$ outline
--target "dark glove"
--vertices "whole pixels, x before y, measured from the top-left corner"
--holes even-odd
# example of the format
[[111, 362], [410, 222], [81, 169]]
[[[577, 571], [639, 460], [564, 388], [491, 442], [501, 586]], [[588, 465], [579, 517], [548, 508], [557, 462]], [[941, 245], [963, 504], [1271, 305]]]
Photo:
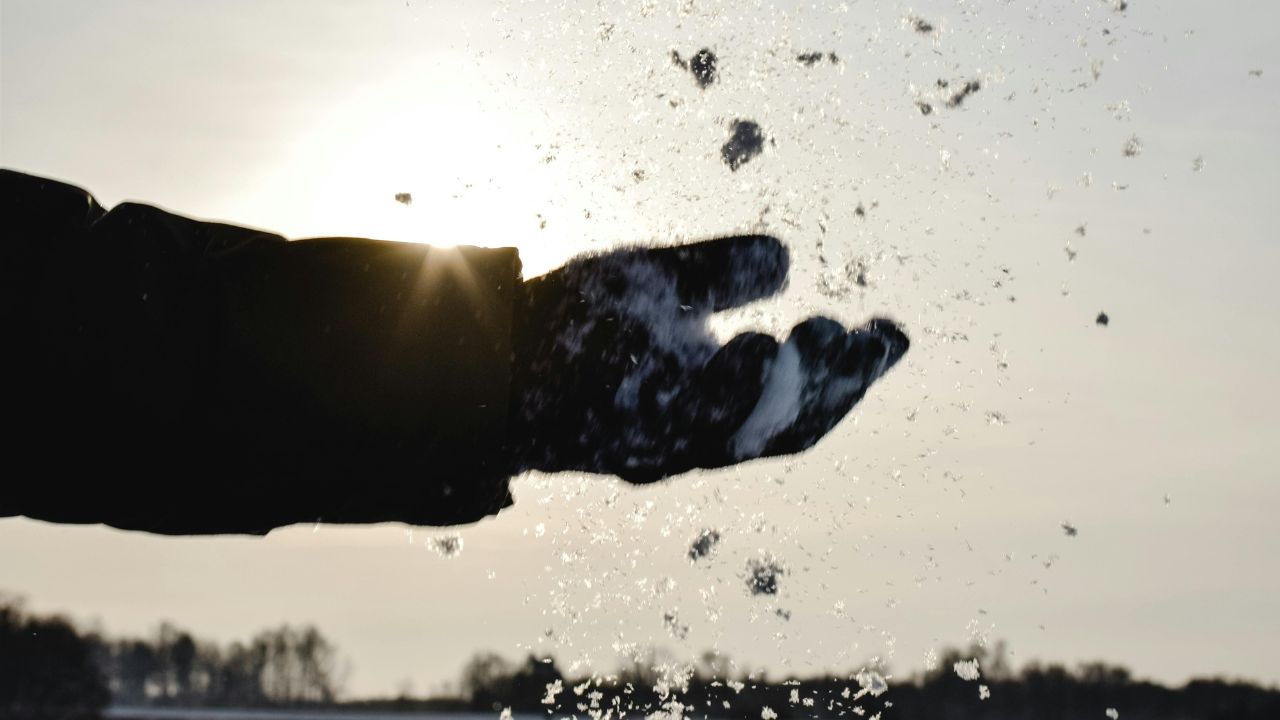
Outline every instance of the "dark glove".
[[577, 471], [614, 474], [632, 483], [646, 483], [696, 468], [722, 467], [755, 458], [800, 452], [814, 445], [907, 350], [910, 342], [892, 321], [878, 319], [850, 332], [831, 318], [815, 317], [796, 325], [784, 344], [762, 333], [742, 333], [721, 348], [705, 326], [709, 314], [764, 298], [784, 288], [790, 259], [786, 247], [769, 236], [740, 236], [662, 249], [629, 249], [577, 259], [547, 275], [525, 282], [516, 307], [509, 453], [512, 470]]

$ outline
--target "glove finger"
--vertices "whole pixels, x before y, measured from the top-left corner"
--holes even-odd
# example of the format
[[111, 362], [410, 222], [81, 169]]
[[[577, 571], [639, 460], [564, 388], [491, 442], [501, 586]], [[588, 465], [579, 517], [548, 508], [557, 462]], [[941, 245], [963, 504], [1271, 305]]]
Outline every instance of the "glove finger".
[[909, 339], [892, 321], [877, 319], [860, 328], [847, 332], [837, 321], [819, 317], [798, 324], [782, 347], [765, 383], [759, 403], [733, 437], [733, 448], [738, 460], [800, 452], [812, 446], [844, 417], [873, 383], [901, 359], [909, 347]]
[[[705, 365], [688, 376], [681, 391], [660, 414], [669, 423], [663, 431], [667, 439], [668, 451], [661, 456], [650, 457], [646, 462], [622, 467], [616, 474], [631, 484], [646, 484], [699, 467], [710, 468], [731, 464], [736, 461], [728, 450], [730, 437], [756, 405], [770, 363], [778, 349], [778, 341], [769, 335], [744, 332], [719, 349]], [[648, 408], [641, 408], [642, 416], [648, 412]]]
[[692, 466], [710, 468], [732, 464], [734, 459], [729, 449], [729, 440], [750, 414], [759, 400], [768, 371], [778, 353], [779, 343], [773, 336], [755, 332], [740, 334], [727, 343], [702, 369], [682, 398], [682, 414], [687, 423], [688, 450]]
[[677, 295], [683, 304], [701, 309], [718, 311], [738, 306], [773, 295], [785, 287], [789, 264], [789, 251], [777, 238], [761, 235], [749, 235], [720, 238], [691, 244], [642, 251], [647, 259], [663, 268], [668, 275], [675, 278]]

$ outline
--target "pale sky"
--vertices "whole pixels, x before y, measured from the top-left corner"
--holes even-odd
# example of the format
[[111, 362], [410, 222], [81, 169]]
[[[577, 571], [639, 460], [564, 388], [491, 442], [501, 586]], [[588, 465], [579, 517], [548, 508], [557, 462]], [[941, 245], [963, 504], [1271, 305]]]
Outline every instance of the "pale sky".
[[[450, 559], [431, 551], [434, 529], [297, 527], [259, 538], [166, 538], [99, 528], [0, 519], [0, 590], [117, 634], [147, 633], [162, 619], [223, 643], [283, 622], [317, 624], [351, 660], [350, 696], [439, 689], [476, 650], [544, 653], [610, 670], [639, 648], [659, 646], [679, 663], [712, 648], [774, 674], [853, 669], [877, 656], [900, 674], [922, 668], [930, 652], [982, 637], [1007, 641], [1017, 662], [1105, 659], [1162, 682], [1215, 673], [1276, 683], [1280, 482], [1274, 460], [1280, 343], [1275, 334], [1280, 124], [1275, 3], [1133, 2], [1120, 14], [1107, 2], [758, 2], [447, 3], [416, 0], [200, 2], [0, 0], [0, 165], [81, 184], [106, 205], [136, 198], [180, 213], [269, 228], [291, 236], [358, 235], [399, 240], [518, 246], [533, 273], [586, 249], [762, 229], [788, 241], [796, 261], [788, 292], [723, 324], [783, 330], [814, 311], [856, 323], [875, 313], [901, 320], [914, 342], [910, 354], [821, 445], [801, 457], [688, 476], [640, 490], [600, 477], [519, 478], [514, 509], [461, 531], [464, 551]], [[735, 118], [756, 120], [774, 142], [735, 173], [718, 153]], [[772, 553], [786, 568], [776, 599], [749, 598], [742, 578], [748, 557]], [[704, 91], [670, 59], [708, 46], [720, 56], [721, 80]], [[704, 527], [723, 533], [716, 555], [691, 567], [686, 548]], [[936, 80], [982, 83], [960, 108], [944, 108]], [[794, 56], [809, 51], [835, 52], [840, 63], [797, 64]], [[172, 503], [197, 502], [210, 488], [174, 486]], [[870, 285], [852, 286], [842, 268], [861, 259]], [[681, 641], [663, 627], [668, 612], [690, 631]], [[927, 18], [935, 33], [916, 34], [906, 18]]]

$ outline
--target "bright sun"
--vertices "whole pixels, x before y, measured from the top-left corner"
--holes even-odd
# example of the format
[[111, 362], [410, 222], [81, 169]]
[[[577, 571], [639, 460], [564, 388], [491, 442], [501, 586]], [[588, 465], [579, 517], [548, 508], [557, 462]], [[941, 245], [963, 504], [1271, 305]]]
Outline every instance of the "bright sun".
[[[375, 88], [362, 89], [297, 137], [280, 166], [280, 172], [253, 192], [276, 203], [264, 215], [292, 237], [345, 235], [446, 245], [517, 246], [529, 277], [555, 267], [584, 247], [583, 228], [566, 223], [548, 229], [544, 214], [553, 203], [588, 208], [591, 198], [566, 195], [567, 183], [551, 183], [533, 148], [545, 139], [546, 129], [533, 124], [539, 119], [507, 107], [501, 112], [480, 107], [473, 88], [463, 88], [461, 80], [425, 88], [421, 76], [406, 71]], [[396, 201], [400, 193], [407, 193], [411, 202]]]

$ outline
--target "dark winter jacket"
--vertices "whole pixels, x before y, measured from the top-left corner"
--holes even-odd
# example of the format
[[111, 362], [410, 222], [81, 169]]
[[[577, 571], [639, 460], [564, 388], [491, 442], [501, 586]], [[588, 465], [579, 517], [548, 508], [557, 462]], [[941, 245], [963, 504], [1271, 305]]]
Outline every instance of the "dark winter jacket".
[[386, 521], [444, 525], [476, 521], [510, 504], [503, 449], [510, 377], [512, 304], [522, 269], [515, 249], [448, 248], [347, 238], [289, 241], [271, 233], [181, 217], [150, 206], [127, 202], [107, 212], [79, 188], [14, 172], [0, 170], [0, 287], [5, 341], [0, 360], [4, 421], [0, 436], [0, 514], [165, 533], [260, 532], [298, 522], [359, 523]]

